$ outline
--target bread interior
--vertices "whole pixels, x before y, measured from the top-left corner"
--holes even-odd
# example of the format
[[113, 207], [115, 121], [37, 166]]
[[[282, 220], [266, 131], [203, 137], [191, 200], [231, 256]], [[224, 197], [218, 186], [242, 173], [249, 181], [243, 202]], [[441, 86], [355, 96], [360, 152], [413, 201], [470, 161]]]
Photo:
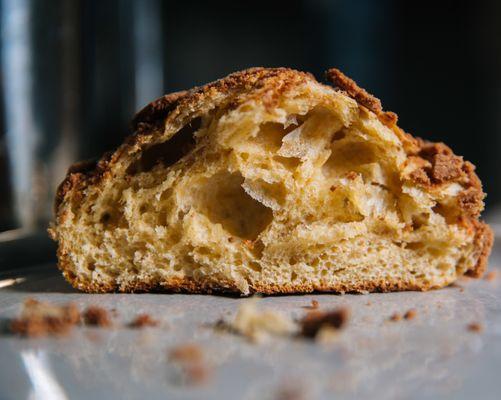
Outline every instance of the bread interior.
[[167, 131], [161, 139], [144, 147], [141, 152], [120, 161], [114, 177], [98, 188], [89, 187], [82, 204], [73, 208], [69, 219], [58, 227], [58, 237], [64, 241], [74, 265], [73, 273], [83, 280], [106, 282], [120, 289], [139, 281], [155, 282], [168, 288], [177, 279], [190, 278], [196, 282], [213, 283], [246, 294], [278, 287], [311, 290], [370, 290], [381, 282], [404, 282], [411, 286], [436, 287], [452, 282], [475, 263], [473, 240], [456, 222], [459, 212], [456, 195], [463, 188], [457, 183], [448, 184], [432, 194], [406, 179], [404, 174], [407, 157], [398, 137], [372, 114], [357, 107], [354, 101], [333, 91], [314, 95], [299, 94], [281, 99], [272, 107], [257, 99], [248, 100], [235, 107], [220, 106], [201, 116], [189, 117], [169, 141]]

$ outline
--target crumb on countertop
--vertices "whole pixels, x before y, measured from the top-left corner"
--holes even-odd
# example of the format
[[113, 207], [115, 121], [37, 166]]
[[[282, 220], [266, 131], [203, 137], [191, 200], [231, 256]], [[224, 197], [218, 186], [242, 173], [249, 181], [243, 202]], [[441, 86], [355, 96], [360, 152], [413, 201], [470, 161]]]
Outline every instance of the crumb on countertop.
[[318, 309], [320, 306], [319, 302], [317, 300], [313, 299], [312, 299], [310, 303], [304, 306], [302, 306], [303, 309], [314, 310]]
[[467, 327], [468, 331], [476, 333], [480, 333], [484, 330], [484, 326], [480, 323], [476, 322], [473, 322], [467, 325]]
[[400, 313], [396, 312], [392, 314], [389, 318], [390, 321], [395, 322], [400, 321], [402, 319], [402, 315]]
[[41, 302], [33, 298], [29, 298], [24, 301], [22, 312], [19, 317], [14, 319], [10, 322], [10, 330], [12, 333], [27, 337], [38, 337], [50, 335], [63, 335], [69, 333], [73, 327], [80, 322], [80, 313], [77, 307], [72, 302], [64, 305], [57, 305], [45, 302]]
[[193, 364], [189, 364], [182, 367], [183, 372], [188, 384], [199, 385], [205, 383], [208, 381], [211, 375], [211, 371], [206, 364], [200, 364], [197, 363]]
[[199, 345], [195, 344], [187, 343], [189, 344], [182, 344], [177, 346], [173, 348], [169, 351], [169, 358], [171, 361], [188, 362], [199, 362], [203, 360], [203, 350]]
[[485, 275], [484, 279], [487, 281], [491, 282], [496, 280], [498, 276], [498, 271], [496, 270], [491, 270]]
[[140, 314], [127, 325], [131, 328], [138, 328], [138, 329], [146, 327], [154, 327], [159, 325], [158, 321], [154, 319], [148, 314]]
[[275, 400], [302, 400], [306, 398], [302, 386], [298, 385], [289, 384], [280, 386], [276, 392], [275, 396]]
[[110, 327], [112, 324], [109, 315], [108, 311], [101, 307], [97, 306], [90, 306], [83, 312], [83, 319], [85, 324], [88, 325], [103, 327]]
[[189, 344], [181, 344], [176, 346], [169, 351], [168, 357], [170, 361], [176, 363], [182, 372], [182, 377], [188, 384], [197, 385], [205, 383], [210, 378], [211, 370], [206, 362], [203, 350], [198, 344], [187, 343]]
[[236, 316], [233, 322], [229, 325], [234, 332], [244, 336], [250, 340], [256, 342], [269, 338], [271, 336], [286, 336], [291, 335], [296, 332], [297, 328], [295, 323], [289, 318], [284, 315], [273, 310], [259, 309], [257, 306], [257, 299], [251, 299], [245, 301], [239, 308]]
[[324, 312], [314, 311], [309, 313], [300, 321], [301, 331], [301, 336], [309, 338], [316, 338], [320, 331], [326, 328], [334, 330], [342, 329], [346, 323], [349, 317], [349, 311], [345, 308], [339, 308], [334, 310]]
[[414, 309], [410, 309], [404, 314], [403, 318], [407, 320], [411, 320], [415, 318], [417, 315], [417, 311]]

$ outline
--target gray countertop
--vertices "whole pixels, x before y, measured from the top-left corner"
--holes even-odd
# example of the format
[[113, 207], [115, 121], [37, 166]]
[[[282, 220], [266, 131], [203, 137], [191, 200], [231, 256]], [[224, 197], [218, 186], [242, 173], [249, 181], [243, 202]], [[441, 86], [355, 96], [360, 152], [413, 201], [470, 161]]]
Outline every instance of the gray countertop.
[[[412, 292], [360, 295], [315, 295], [266, 297], [259, 302], [259, 307], [275, 309], [293, 318], [304, 316], [312, 299], [317, 299], [322, 310], [346, 305], [352, 316], [335, 341], [327, 344], [292, 338], [274, 338], [262, 344], [253, 344], [241, 337], [214, 329], [213, 324], [221, 318], [231, 320], [244, 299], [213, 296], [169, 294], [114, 294], [92, 295], [76, 292], [61, 277], [53, 263], [0, 272], [0, 317], [4, 323], [18, 314], [25, 298], [30, 297], [55, 303], [74, 302], [82, 309], [92, 304], [116, 310], [115, 327], [110, 329], [78, 327], [67, 337], [55, 338], [23, 339], [4, 333], [0, 338], [0, 399], [248, 399], [322, 399], [339, 398], [356, 399], [369, 396], [373, 399], [466, 399], [471, 398], [498, 399], [501, 389], [501, 273], [492, 281], [467, 279], [445, 289], [421, 293]], [[179, 367], [168, 358], [169, 350], [180, 344], [194, 343], [203, 347], [210, 376], [200, 385], [188, 384], [179, 378]], [[138, 330], [129, 329], [123, 326], [139, 313], [147, 313], [160, 321], [160, 326]], [[412, 308], [417, 310], [416, 319], [393, 322], [388, 319], [394, 312], [403, 313]], [[491, 270], [501, 265], [501, 249], [495, 248], [491, 261]], [[466, 327], [474, 321], [485, 327], [481, 333], [470, 332]]]

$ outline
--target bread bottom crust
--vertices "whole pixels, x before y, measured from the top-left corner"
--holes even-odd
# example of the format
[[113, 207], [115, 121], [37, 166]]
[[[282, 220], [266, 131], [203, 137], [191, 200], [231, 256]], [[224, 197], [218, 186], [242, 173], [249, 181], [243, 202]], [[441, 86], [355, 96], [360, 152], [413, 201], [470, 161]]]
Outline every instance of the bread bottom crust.
[[[150, 278], [124, 283], [113, 283], [93, 281], [83, 281], [77, 276], [71, 272], [73, 266], [69, 256], [63, 252], [60, 252], [58, 266], [66, 279], [74, 288], [89, 293], [140, 293], [153, 292], [207, 294], [225, 294], [242, 295], [242, 292], [234, 282], [218, 277], [217, 281], [198, 281], [190, 277], [175, 277], [168, 279]], [[351, 284], [340, 284], [294, 283], [278, 284], [254, 282], [249, 284], [249, 295], [259, 293], [268, 295], [277, 294], [301, 294], [315, 292], [346, 293], [377, 292], [408, 291], [424, 291], [444, 287], [448, 284], [436, 284], [385, 278], [381, 280], [369, 280], [355, 285]], [[474, 268], [466, 272], [468, 276], [478, 278], [482, 276], [487, 268], [488, 257], [493, 246], [494, 236], [492, 229], [484, 222], [474, 221], [475, 235], [475, 246], [479, 255], [477, 263]]]
[[[206, 294], [220, 294], [243, 295], [242, 291], [232, 282], [199, 282], [190, 277], [178, 278], [173, 278], [161, 281], [152, 279], [113, 285], [95, 282], [82, 282], [76, 277], [69, 276], [65, 271], [64, 275], [74, 288], [89, 293], [145, 293], [150, 292]], [[369, 281], [354, 285], [340, 284], [336, 285], [307, 283], [289, 283], [281, 285], [276, 284], [256, 283], [249, 285], [249, 296], [258, 293], [267, 295], [280, 294], [302, 294], [315, 292], [344, 293], [384, 292], [405, 291], [425, 291], [442, 287], [445, 285], [424, 284], [416, 282], [386, 279]]]

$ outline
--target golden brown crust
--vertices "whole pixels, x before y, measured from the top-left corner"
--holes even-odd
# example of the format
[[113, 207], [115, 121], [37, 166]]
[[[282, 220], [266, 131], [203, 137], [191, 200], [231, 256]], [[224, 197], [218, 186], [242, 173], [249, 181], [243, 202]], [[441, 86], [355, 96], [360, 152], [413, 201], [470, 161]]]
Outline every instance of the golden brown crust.
[[165, 95], [148, 104], [135, 115], [131, 124], [133, 132], [139, 132], [141, 133], [146, 131], [144, 128], [148, 126], [147, 124], [154, 124], [155, 122], [163, 120], [176, 106], [180, 100], [188, 95], [189, 91], [180, 91]]
[[[442, 143], [435, 143], [413, 138], [395, 125], [398, 118], [396, 114], [391, 112], [383, 112], [380, 100], [370, 94], [337, 69], [329, 69], [326, 74], [329, 80], [342, 89], [359, 103], [375, 113], [383, 123], [391, 126], [408, 145], [409, 155], [431, 162], [431, 167], [423, 167], [412, 172], [410, 176], [418, 185], [429, 186], [462, 180], [468, 186], [460, 204], [469, 215], [476, 216], [480, 213], [484, 196], [480, 181], [474, 172], [475, 167], [470, 162], [463, 162], [462, 158], [455, 155], [449, 147]], [[225, 78], [198, 88], [187, 91], [172, 93], [154, 101], [137, 113], [132, 124], [135, 133], [126, 139], [124, 146], [133, 146], [140, 136], [154, 134], [164, 122], [167, 117], [172, 118], [172, 114], [179, 114], [180, 109], [191, 109], [205, 97], [214, 97], [232, 92], [245, 91], [263, 87], [266, 81], [270, 87], [267, 98], [271, 107], [276, 97], [291, 84], [314, 78], [309, 74], [285, 68], [253, 68], [232, 74]], [[56, 216], [60, 204], [68, 193], [72, 191], [77, 196], [82, 193], [86, 186], [97, 183], [107, 172], [124, 149], [119, 149], [114, 153], [106, 153], [99, 162], [86, 161], [74, 164], [69, 169], [66, 177], [57, 190], [55, 205]]]
[[257, 67], [234, 73], [220, 80], [186, 91], [172, 93], [154, 101], [142, 109], [133, 119], [132, 126], [134, 133], [125, 139], [124, 144], [112, 153], [107, 153], [97, 162], [90, 161], [77, 163], [70, 167], [64, 180], [58, 187], [55, 202], [55, 213], [57, 219], [60, 206], [66, 196], [70, 193], [76, 198], [82, 198], [86, 187], [99, 184], [100, 179], [106, 176], [119, 157], [130, 149], [146, 140], [145, 137], [162, 133], [166, 119], [173, 120], [185, 110], [193, 110], [205, 101], [218, 101], [222, 98], [235, 98], [241, 93], [248, 93], [255, 90], [267, 89], [262, 99], [271, 108], [283, 92], [291, 87], [307, 80], [314, 80], [313, 76], [307, 73], [285, 68], [267, 68]]
[[482, 277], [486, 270], [489, 256], [494, 242], [494, 234], [490, 226], [483, 222], [482, 221], [472, 220], [472, 222], [475, 228], [475, 247], [479, 255], [477, 263], [473, 268], [469, 270], [466, 274], [471, 277], [478, 278]]
[[[336, 86], [343, 90], [360, 104], [377, 114], [382, 113], [383, 109], [380, 100], [366, 91], [366, 90], [358, 86], [355, 81], [345, 75], [339, 70], [335, 68], [332, 68], [326, 71], [326, 78]], [[391, 118], [388, 118], [393, 121], [396, 114], [392, 113]]]
[[[285, 68], [254, 68], [232, 74], [225, 78], [198, 88], [164, 96], [143, 108], [134, 118], [132, 125], [134, 132], [118, 150], [105, 155], [97, 162], [77, 163], [69, 169], [65, 179], [58, 188], [55, 205], [57, 219], [61, 218], [60, 213], [61, 205], [67, 196], [77, 203], [84, 199], [86, 186], [99, 184], [101, 179], [110, 175], [110, 170], [121, 156], [131, 150], [137, 151], [155, 135], [162, 135], [167, 124], [188, 113], [192, 116], [201, 104], [210, 103], [214, 107], [224, 101], [226, 107], [235, 107], [238, 103], [239, 95], [258, 92], [267, 107], [273, 107], [282, 93], [290, 88], [315, 78], [309, 74]], [[329, 80], [358, 102], [361, 112], [374, 112], [381, 122], [393, 131], [402, 141], [409, 157], [414, 159], [420, 167], [410, 173], [409, 178], [419, 185], [430, 188], [458, 181], [465, 189], [458, 195], [458, 202], [468, 220], [475, 228], [475, 244], [480, 255], [476, 266], [468, 273], [473, 276], [479, 276], [483, 273], [492, 244], [492, 232], [487, 225], [477, 220], [483, 205], [484, 196], [480, 181], [474, 171], [475, 167], [456, 155], [443, 143], [432, 143], [417, 139], [406, 133], [396, 125], [398, 118], [395, 113], [383, 111], [380, 101], [336, 69], [331, 69], [326, 73]], [[232, 282], [200, 283], [188, 278], [153, 284], [145, 281], [130, 283], [122, 286], [80, 281], [71, 271], [71, 262], [61, 245], [58, 250], [59, 266], [68, 280], [78, 289], [89, 292], [123, 291], [128, 292], [162, 290], [202, 293], [221, 292], [240, 293], [240, 289]], [[378, 281], [365, 283], [356, 288], [318, 286], [301, 284], [251, 286], [251, 292], [270, 293], [290, 293], [318, 291], [342, 292], [349, 291], [372, 291], [427, 290], [432, 287], [412, 281], [407, 282], [397, 281]]]
[[[242, 295], [241, 291], [233, 282], [213, 281], [197, 281], [190, 277], [173, 278], [168, 280], [150, 279], [144, 279], [120, 285], [116, 283], [112, 284], [94, 281], [82, 281], [75, 275], [69, 272], [71, 267], [69, 257], [61, 257], [58, 265], [65, 277], [75, 289], [90, 293], [106, 293], [113, 292], [130, 293], [161, 292], [205, 294], [222, 293], [233, 295]], [[267, 295], [278, 294], [308, 293], [315, 292], [346, 293], [381, 292], [408, 291], [425, 291], [442, 287], [428, 283], [423, 283], [415, 280], [387, 279], [382, 279], [362, 283], [355, 287], [341, 284], [337, 286], [307, 283], [293, 283], [283, 284], [259, 283], [249, 286], [249, 295], [258, 293]]]
[[449, 183], [460, 182], [465, 188], [458, 196], [458, 204], [475, 228], [475, 246], [480, 255], [477, 263], [467, 274], [473, 277], [481, 277], [485, 271], [493, 243], [493, 233], [488, 225], [477, 220], [483, 208], [483, 200], [485, 196], [483, 192], [481, 183], [475, 172], [475, 166], [461, 157], [455, 155], [449, 147], [443, 143], [435, 143], [412, 137], [404, 132], [397, 126], [398, 116], [392, 112], [384, 112], [380, 100], [366, 91], [337, 69], [330, 69], [325, 73], [328, 80], [344, 91], [361, 105], [374, 112], [383, 124], [393, 129], [402, 140], [408, 144], [407, 149], [409, 158], [419, 167], [412, 171], [409, 176], [416, 184], [430, 188]]

